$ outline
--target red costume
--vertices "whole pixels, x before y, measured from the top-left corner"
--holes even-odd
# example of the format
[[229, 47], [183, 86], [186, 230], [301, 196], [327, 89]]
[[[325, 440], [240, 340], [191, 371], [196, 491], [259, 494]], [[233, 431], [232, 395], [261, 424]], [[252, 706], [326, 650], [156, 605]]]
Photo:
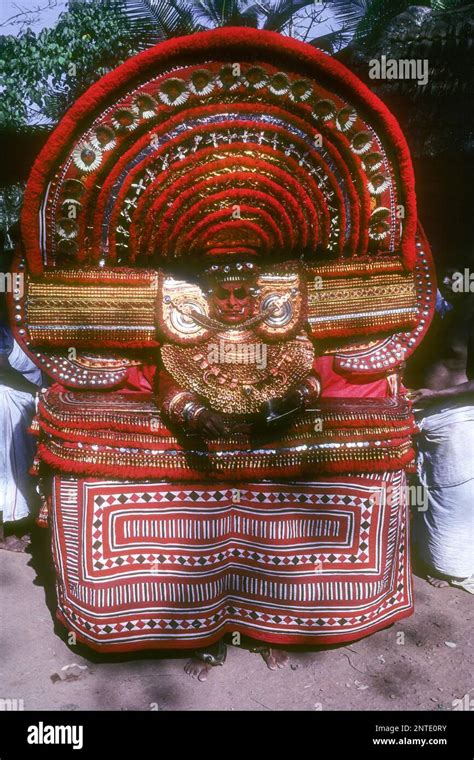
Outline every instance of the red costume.
[[56, 383], [41, 396], [36, 423], [39, 436], [38, 465], [50, 521], [57, 578], [59, 619], [90, 647], [117, 651], [143, 648], [202, 647], [235, 630], [266, 642], [318, 644], [348, 641], [371, 633], [412, 612], [405, 471], [413, 461], [411, 409], [398, 380], [399, 368], [426, 332], [433, 308], [433, 277], [428, 244], [417, 227], [413, 174], [407, 146], [396, 122], [380, 101], [340, 64], [310, 46], [270, 33], [238, 28], [217, 30], [167, 42], [136, 56], [93, 86], [63, 118], [36, 162], [28, 184], [22, 221], [23, 256], [28, 278], [24, 299], [17, 294], [13, 303], [18, 339]]

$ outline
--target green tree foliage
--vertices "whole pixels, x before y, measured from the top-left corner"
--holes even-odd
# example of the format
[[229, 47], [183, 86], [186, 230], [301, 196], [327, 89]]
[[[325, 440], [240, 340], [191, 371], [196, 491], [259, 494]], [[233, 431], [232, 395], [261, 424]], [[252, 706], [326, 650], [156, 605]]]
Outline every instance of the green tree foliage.
[[155, 44], [160, 41], [174, 37], [197, 32], [207, 28], [200, 23], [198, 17], [198, 11], [204, 11], [197, 8], [197, 3], [192, 0], [120, 0], [121, 8], [133, 24], [135, 29], [141, 30], [144, 44]]
[[195, 32], [202, 29], [229, 26], [245, 26], [281, 32], [285, 32], [296, 14], [303, 9], [313, 6], [315, 19], [323, 11], [314, 0], [242, 0], [122, 0], [125, 11], [136, 22], [143, 20], [151, 21], [157, 30], [161, 30], [167, 37]]
[[186, 0], [197, 19], [201, 20], [207, 27], [236, 26], [246, 26], [280, 32], [285, 32], [292, 19], [299, 11], [308, 6], [315, 5], [314, 0], [262, 0], [252, 3], [247, 0]]
[[[0, 36], [0, 128], [16, 129], [27, 124], [53, 126], [67, 109], [92, 83], [138, 51], [165, 39], [214, 27], [234, 25], [268, 29], [298, 36], [298, 27], [291, 24], [302, 12], [308, 20], [302, 39], [331, 51], [354, 38], [359, 44], [369, 44], [380, 32], [389, 20], [413, 4], [413, 0], [327, 0], [323, 4], [311, 0], [70, 0], [67, 12], [61, 14], [55, 26], [35, 34], [29, 29], [18, 36]], [[343, 29], [315, 38], [312, 34], [326, 8], [333, 12]], [[441, 12], [462, 6], [464, 0], [429, 0], [420, 4]]]
[[29, 29], [18, 36], [0, 36], [0, 128], [15, 129], [27, 124], [53, 126], [72, 103], [95, 81], [138, 51], [165, 39], [214, 27], [236, 25], [285, 31], [294, 15], [306, 7], [314, 6], [314, 0], [270, 0], [251, 3], [246, 0], [70, 0], [67, 12], [61, 14], [55, 26], [35, 34]]
[[455, 9], [467, 4], [465, 0], [427, 0], [419, 2], [412, 0], [329, 0], [328, 4], [342, 25], [346, 43], [353, 39], [355, 42], [370, 44], [381, 32], [388, 21], [414, 5], [428, 7], [435, 11], [446, 11]]
[[35, 34], [29, 29], [18, 37], [10, 36], [0, 36], [0, 124], [2, 128], [15, 129], [27, 124], [53, 124], [86, 88], [101, 76], [114, 68], [136, 52], [142, 47], [144, 26], [136, 27], [123, 11], [119, 0], [104, 0], [98, 3], [87, 0], [71, 0], [68, 12], [63, 13], [54, 27]]
[[258, 27], [258, 10], [256, 5], [250, 6], [241, 0], [195, 0], [191, 6], [196, 16], [196, 18], [202, 20], [206, 27], [237, 26], [243, 26]]
[[442, 11], [453, 10], [458, 9], [468, 4], [468, 0], [431, 0], [430, 6], [436, 11]]

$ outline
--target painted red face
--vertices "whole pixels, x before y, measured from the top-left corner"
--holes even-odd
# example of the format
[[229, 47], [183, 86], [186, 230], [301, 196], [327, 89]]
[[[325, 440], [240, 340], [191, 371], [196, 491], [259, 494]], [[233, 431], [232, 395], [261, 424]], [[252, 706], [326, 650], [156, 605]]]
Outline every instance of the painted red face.
[[218, 283], [213, 289], [211, 300], [212, 309], [215, 317], [227, 324], [239, 324], [252, 316], [253, 308], [253, 301], [250, 291], [250, 286], [244, 281], [238, 282], [230, 282]]

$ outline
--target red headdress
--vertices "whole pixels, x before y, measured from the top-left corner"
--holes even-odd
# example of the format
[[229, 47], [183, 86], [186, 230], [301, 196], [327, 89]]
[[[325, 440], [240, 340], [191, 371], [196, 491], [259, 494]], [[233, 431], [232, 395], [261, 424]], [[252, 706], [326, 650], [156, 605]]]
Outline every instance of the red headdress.
[[384, 105], [342, 65], [314, 48], [277, 34], [241, 28], [225, 28], [165, 42], [133, 58], [95, 84], [67, 113], [39, 156], [28, 184], [22, 220], [22, 234], [31, 273], [39, 274], [44, 267], [153, 265], [232, 254], [246, 259], [307, 257], [322, 260], [387, 255], [413, 269], [415, 258], [416, 211], [412, 168], [406, 142], [397, 124]]
[[[35, 355], [41, 366], [75, 386], [90, 382], [61, 353], [65, 347], [133, 349], [157, 346], [153, 301], [164, 297], [157, 270], [176, 278], [251, 261], [258, 272], [276, 262], [304, 261], [308, 293], [307, 317], [311, 334], [318, 339], [381, 334], [390, 343], [374, 347], [358, 361], [348, 359], [350, 368], [364, 370], [402, 362], [420, 341], [428, 325], [434, 297], [427, 244], [417, 227], [413, 172], [407, 145], [399, 126], [382, 102], [341, 64], [308, 45], [274, 33], [241, 28], [226, 28], [171, 40], [135, 56], [92, 86], [65, 115], [38, 157], [27, 185], [21, 224], [23, 250], [29, 275], [26, 295], [13, 295], [17, 336], [30, 349], [49, 350]], [[104, 384], [117, 383], [123, 375], [114, 371]], [[313, 278], [325, 281], [323, 291]], [[61, 349], [54, 359], [50, 347]]]

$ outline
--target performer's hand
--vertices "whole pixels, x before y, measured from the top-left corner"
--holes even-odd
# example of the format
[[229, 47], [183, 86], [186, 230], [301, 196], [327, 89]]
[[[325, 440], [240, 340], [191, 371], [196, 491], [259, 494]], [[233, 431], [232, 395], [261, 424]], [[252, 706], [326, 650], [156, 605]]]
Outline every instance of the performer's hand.
[[309, 407], [319, 398], [321, 391], [321, 384], [319, 378], [314, 375], [310, 375], [297, 387], [290, 391], [283, 397], [276, 397], [264, 403], [261, 410], [259, 424], [263, 423], [268, 426], [277, 426], [287, 421], [292, 415]]
[[204, 409], [198, 413], [193, 426], [195, 431], [204, 436], [212, 438], [220, 437], [224, 437], [228, 435], [230, 431], [228, 426], [221, 414], [208, 409]]
[[407, 396], [412, 403], [420, 405], [424, 404], [428, 404], [436, 400], [438, 396], [437, 392], [431, 389], [425, 388], [419, 388], [421, 389], [411, 390], [407, 393]]
[[266, 402], [262, 409], [262, 415], [267, 425], [273, 424], [280, 421], [301, 408], [302, 402], [300, 395], [294, 392], [282, 397], [276, 397]]

